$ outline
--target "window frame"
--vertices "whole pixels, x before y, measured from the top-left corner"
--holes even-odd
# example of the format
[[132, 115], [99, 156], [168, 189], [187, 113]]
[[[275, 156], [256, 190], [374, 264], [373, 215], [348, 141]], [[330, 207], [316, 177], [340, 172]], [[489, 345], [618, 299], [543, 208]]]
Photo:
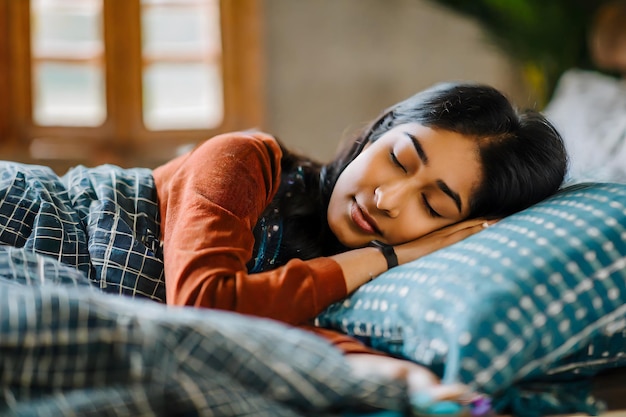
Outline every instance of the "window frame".
[[0, 27], [6, 28], [0, 40], [0, 90], [7, 92], [7, 99], [0, 103], [0, 151], [11, 159], [29, 162], [53, 163], [64, 168], [79, 163], [91, 165], [107, 162], [125, 166], [155, 166], [171, 158], [181, 145], [198, 142], [221, 132], [252, 128], [263, 128], [264, 122], [261, 22], [261, 8], [257, 0], [220, 0], [220, 7], [224, 101], [224, 118], [220, 126], [210, 129], [166, 130], [150, 131], [143, 124], [142, 101], [141, 8], [140, 0], [104, 0], [103, 8], [105, 52], [104, 50], [107, 117], [102, 125], [95, 127], [41, 126], [34, 124], [32, 112], [32, 68], [30, 34], [30, 0], [0, 0]]

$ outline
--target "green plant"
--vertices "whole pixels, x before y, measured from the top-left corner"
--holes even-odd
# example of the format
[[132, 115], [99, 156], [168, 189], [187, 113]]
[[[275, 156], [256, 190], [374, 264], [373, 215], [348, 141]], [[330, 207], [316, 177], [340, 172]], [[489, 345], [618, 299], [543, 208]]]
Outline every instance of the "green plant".
[[602, 0], [431, 0], [477, 20], [484, 28], [490, 41], [520, 63], [528, 82], [538, 96], [545, 101], [549, 98], [560, 75], [569, 68], [574, 67], [586, 68], [591, 66], [586, 40], [591, 19], [597, 7], [604, 2]]

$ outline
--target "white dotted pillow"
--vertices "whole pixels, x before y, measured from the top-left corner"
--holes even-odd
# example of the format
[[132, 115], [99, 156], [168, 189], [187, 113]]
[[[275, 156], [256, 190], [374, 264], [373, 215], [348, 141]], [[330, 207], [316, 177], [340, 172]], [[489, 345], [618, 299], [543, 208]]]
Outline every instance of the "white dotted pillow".
[[332, 306], [319, 316], [317, 325], [338, 329], [360, 338], [373, 347], [429, 366], [449, 382], [458, 381], [475, 384], [478, 389], [495, 396], [502, 395], [515, 383], [574, 372], [593, 372], [626, 363], [626, 184], [592, 183], [568, 187], [548, 200], [500, 221], [495, 225], [463, 241], [418, 260], [391, 270], [361, 288], [343, 302]]

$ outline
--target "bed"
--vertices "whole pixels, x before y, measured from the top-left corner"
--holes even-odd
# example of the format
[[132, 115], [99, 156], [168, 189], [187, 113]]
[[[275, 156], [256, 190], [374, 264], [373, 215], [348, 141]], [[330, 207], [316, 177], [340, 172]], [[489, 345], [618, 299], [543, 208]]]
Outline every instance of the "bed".
[[0, 169], [0, 282], [0, 362], [1, 376], [0, 415], [7, 416], [299, 416], [308, 415], [331, 416], [382, 409], [399, 410], [407, 406], [406, 388], [398, 381], [355, 378], [341, 353], [313, 334], [272, 321], [220, 311], [169, 307], [162, 303], [164, 295], [162, 265], [160, 253], [158, 213], [150, 170], [139, 169], [125, 170], [108, 165], [89, 170], [80, 166], [61, 178], [47, 168], [5, 162]]
[[[382, 410], [406, 410], [408, 400], [401, 382], [356, 378], [338, 351], [311, 334], [271, 321], [224, 312], [165, 306], [157, 204], [149, 169], [123, 169], [109, 165], [93, 168], [78, 167], [59, 177], [49, 169], [6, 162], [0, 168], [0, 339], [2, 379], [1, 414], [14, 416], [265, 415], [362, 416]], [[502, 221], [474, 236], [409, 264], [388, 271], [318, 316], [315, 324], [344, 331], [383, 351], [427, 366], [448, 382], [464, 381], [491, 396], [497, 412], [522, 416], [599, 412], [624, 390], [620, 374], [626, 365], [626, 184], [590, 182], [570, 185], [550, 199]], [[611, 394], [598, 399], [593, 394]]]

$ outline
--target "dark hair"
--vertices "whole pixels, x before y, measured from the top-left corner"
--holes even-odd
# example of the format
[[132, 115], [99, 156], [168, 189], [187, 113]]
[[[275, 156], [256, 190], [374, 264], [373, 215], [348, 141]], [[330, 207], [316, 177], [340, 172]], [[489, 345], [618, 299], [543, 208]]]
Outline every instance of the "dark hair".
[[306, 259], [338, 252], [345, 250], [329, 230], [326, 218], [327, 205], [338, 177], [345, 168], [363, 149], [366, 144], [376, 140], [387, 131], [396, 126], [409, 123], [418, 123], [427, 127], [455, 132], [473, 139], [476, 143], [483, 172], [482, 180], [470, 200], [470, 217], [501, 218], [522, 210], [544, 199], [557, 191], [563, 180], [567, 166], [567, 156], [561, 136], [544, 116], [534, 111], [518, 112], [504, 95], [491, 86], [467, 83], [441, 83], [419, 93], [387, 109], [371, 123], [329, 164], [323, 165], [284, 150], [282, 182], [276, 197], [263, 216], [278, 213], [284, 227], [278, 265], [294, 257]]
[[501, 218], [531, 206], [557, 191], [563, 180], [567, 166], [567, 156], [561, 136], [550, 122], [540, 113], [533, 111], [518, 112], [501, 92], [490, 86], [465, 83], [441, 83], [419, 93], [389, 108], [361, 133], [347, 150], [325, 168], [325, 193], [329, 196], [340, 173], [361, 151], [367, 142], [374, 141], [391, 128], [408, 123], [418, 123], [431, 128], [455, 132], [471, 138], [476, 142], [483, 171], [483, 180], [470, 201], [470, 217]]

